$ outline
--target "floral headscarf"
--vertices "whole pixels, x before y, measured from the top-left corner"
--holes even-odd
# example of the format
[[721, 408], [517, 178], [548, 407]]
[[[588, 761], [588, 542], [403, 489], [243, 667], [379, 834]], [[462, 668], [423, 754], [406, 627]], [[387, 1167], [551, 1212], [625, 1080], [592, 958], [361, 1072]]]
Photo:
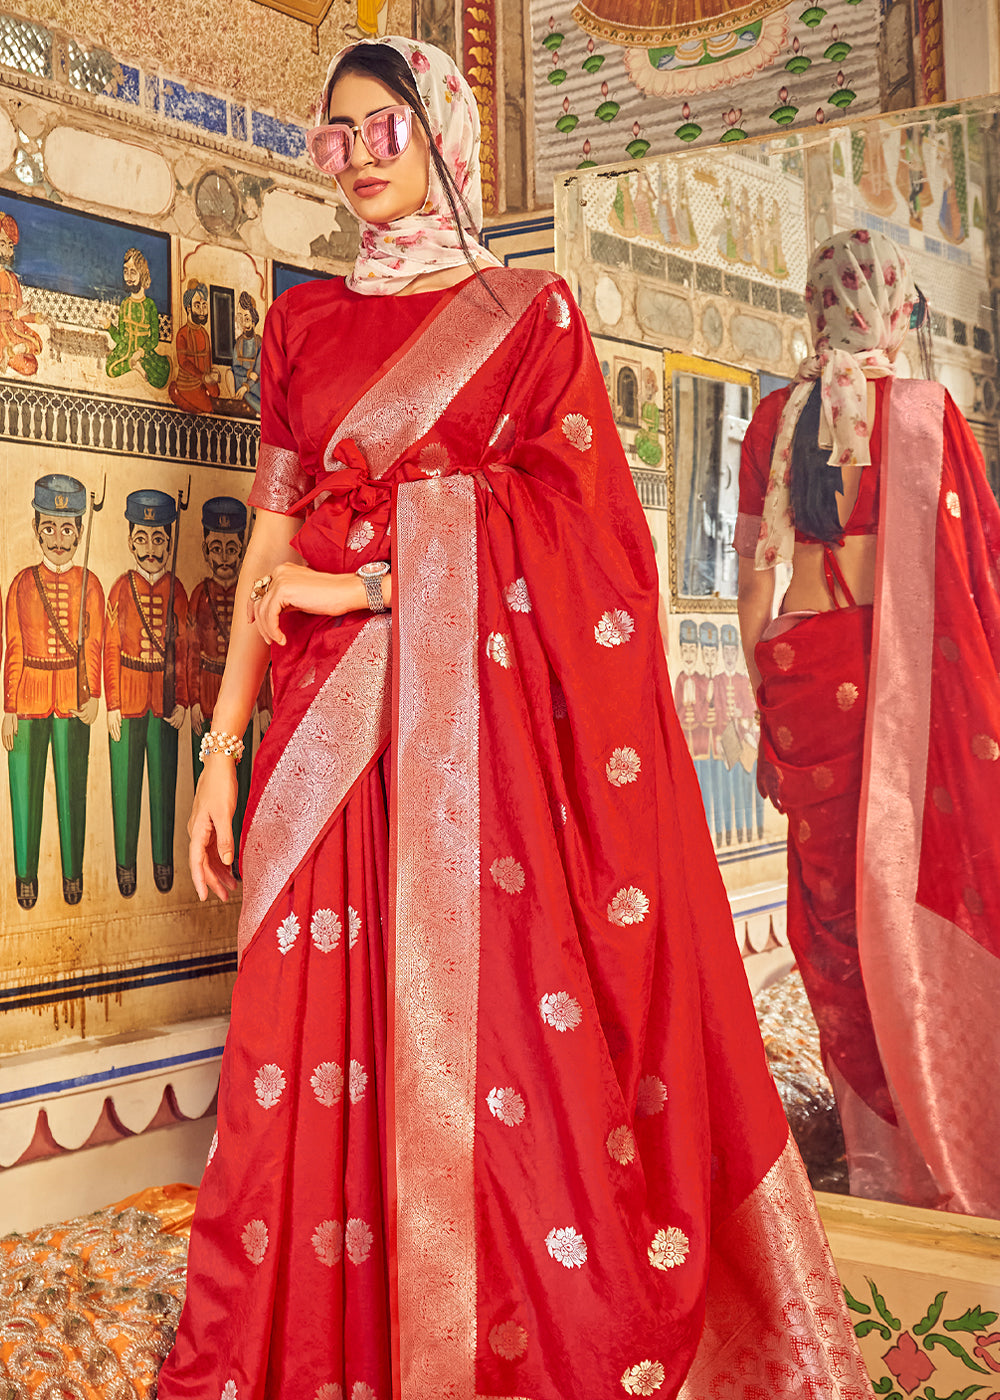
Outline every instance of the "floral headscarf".
[[[428, 116], [431, 133], [469, 212], [463, 224], [468, 250], [473, 257], [497, 266], [499, 261], [478, 241], [483, 215], [479, 160], [480, 122], [477, 104], [468, 84], [451, 58], [439, 48], [400, 36], [389, 36], [360, 42], [386, 44], [403, 57], [411, 71]], [[371, 223], [360, 217], [343, 195], [341, 200], [362, 228], [361, 245], [347, 285], [360, 294], [385, 294], [397, 292], [423, 273], [464, 265], [467, 260], [442, 184], [431, 161], [427, 201], [420, 211], [388, 224]], [[323, 89], [321, 119], [325, 119], [329, 94], [342, 59], [359, 45], [352, 44], [333, 56]]]
[[821, 442], [823, 424], [832, 440], [830, 465], [864, 465], [871, 462], [867, 410], [867, 380], [895, 374], [892, 358], [907, 333], [915, 293], [907, 259], [894, 243], [880, 234], [858, 229], [831, 237], [817, 248], [810, 262], [805, 292], [815, 352], [799, 366], [794, 387], [779, 421], [755, 559], [757, 570], [792, 561], [794, 549], [794, 526], [790, 502], [791, 451], [796, 425], [817, 377], [821, 382]]

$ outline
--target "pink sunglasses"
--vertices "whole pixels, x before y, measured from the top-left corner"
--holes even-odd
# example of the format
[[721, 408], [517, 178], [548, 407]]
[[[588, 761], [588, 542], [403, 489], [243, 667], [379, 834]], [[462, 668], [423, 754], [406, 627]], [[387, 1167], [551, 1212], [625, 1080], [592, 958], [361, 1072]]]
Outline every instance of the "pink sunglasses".
[[412, 128], [412, 108], [404, 104], [386, 108], [368, 116], [359, 124], [336, 122], [323, 124], [306, 132], [307, 149], [314, 164], [325, 173], [336, 175], [344, 171], [351, 162], [356, 138], [359, 134], [366, 149], [375, 160], [382, 161], [395, 159], [405, 151], [410, 141]]

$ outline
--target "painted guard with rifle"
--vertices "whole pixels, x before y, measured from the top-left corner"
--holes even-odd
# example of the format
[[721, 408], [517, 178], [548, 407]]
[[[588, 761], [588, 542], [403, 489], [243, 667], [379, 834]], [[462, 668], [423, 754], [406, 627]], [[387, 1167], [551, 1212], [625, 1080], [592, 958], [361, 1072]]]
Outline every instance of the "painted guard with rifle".
[[[48, 753], [52, 753], [64, 901], [75, 906], [82, 899], [90, 735], [101, 693], [101, 662], [104, 614], [104, 591], [88, 565], [93, 515], [104, 506], [104, 488], [99, 502], [76, 477], [51, 473], [36, 480], [32, 502], [34, 533], [41, 551], [41, 561], [17, 574], [7, 595], [4, 682], [4, 714], [0, 735], [8, 759], [17, 903], [24, 909], [33, 909], [39, 894], [38, 873]], [[73, 563], [82, 537], [85, 541], [83, 568]]]
[[109, 594], [105, 633], [104, 672], [110, 746], [112, 800], [117, 884], [123, 897], [132, 897], [137, 886], [137, 853], [144, 768], [148, 778], [148, 804], [154, 883], [162, 894], [172, 889], [178, 735], [187, 714], [186, 629], [188, 599], [176, 575], [179, 513], [188, 507], [190, 482], [186, 493], [180, 490], [176, 498], [156, 489], [138, 490], [127, 495], [125, 517], [129, 524], [129, 546], [136, 564], [116, 581]]

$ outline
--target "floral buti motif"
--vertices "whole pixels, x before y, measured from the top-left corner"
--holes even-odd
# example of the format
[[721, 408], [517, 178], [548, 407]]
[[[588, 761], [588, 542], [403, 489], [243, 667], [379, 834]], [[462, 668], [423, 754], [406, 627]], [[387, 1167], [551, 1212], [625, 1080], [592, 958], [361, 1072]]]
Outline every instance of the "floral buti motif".
[[688, 1238], [684, 1232], [677, 1227], [657, 1230], [648, 1249], [649, 1262], [654, 1268], [665, 1271], [683, 1263], [688, 1255], [690, 1246]]
[[490, 874], [495, 884], [502, 890], [510, 894], [518, 894], [522, 892], [525, 886], [525, 875], [522, 865], [512, 856], [503, 856], [494, 860], [490, 867]]
[[287, 954], [295, 944], [300, 931], [300, 925], [298, 917], [292, 912], [279, 925], [276, 932], [278, 948], [282, 955]]
[[330, 1382], [320, 1386], [316, 1393], [314, 1400], [344, 1400], [344, 1395], [342, 1387], [337, 1383]]
[[211, 1164], [217, 1151], [219, 1142], [219, 1135], [217, 1129], [213, 1136], [206, 1161], [206, 1167]]
[[995, 762], [1000, 756], [1000, 745], [992, 736], [981, 733], [973, 736], [971, 742], [971, 749], [975, 758], [984, 761]]
[[582, 1267], [588, 1256], [587, 1246], [584, 1238], [573, 1226], [561, 1228], [553, 1228], [546, 1237], [545, 1243], [548, 1252], [554, 1260], [569, 1269]]
[[341, 1099], [343, 1093], [344, 1077], [342, 1069], [335, 1062], [323, 1062], [316, 1067], [310, 1079], [311, 1086], [318, 1103], [322, 1106], [331, 1107]]
[[430, 443], [421, 449], [419, 456], [419, 468], [426, 477], [440, 477], [450, 469], [450, 458], [446, 447], [440, 443]]
[[647, 1075], [640, 1079], [638, 1087], [636, 1107], [636, 1118], [642, 1118], [654, 1116], [663, 1110], [667, 1099], [667, 1091], [662, 1079], [655, 1075]]
[[349, 531], [346, 542], [349, 549], [355, 552], [360, 552], [370, 545], [374, 538], [374, 528], [371, 522], [367, 520], [359, 520]]
[[255, 1219], [248, 1222], [244, 1228], [242, 1235], [242, 1242], [244, 1250], [250, 1262], [256, 1266], [261, 1264], [265, 1256], [269, 1241], [268, 1231], [265, 1222], [260, 1219]]
[[846, 712], [854, 706], [859, 696], [858, 686], [852, 682], [844, 681], [838, 687], [836, 694], [837, 703], [840, 710]]
[[581, 452], [588, 451], [592, 445], [593, 435], [592, 425], [584, 414], [574, 413], [565, 416], [562, 421], [562, 431], [567, 441], [576, 449]]
[[648, 897], [637, 887], [629, 886], [619, 890], [607, 906], [607, 916], [610, 922], [619, 926], [635, 925], [643, 922], [650, 909]]
[[268, 1110], [277, 1105], [286, 1086], [286, 1081], [284, 1073], [278, 1065], [272, 1063], [260, 1067], [254, 1081], [255, 1091], [258, 1103], [262, 1109]]
[[570, 309], [566, 297], [559, 292], [553, 291], [549, 296], [546, 308], [546, 318], [560, 329], [567, 329], [571, 323]]
[[358, 1381], [353, 1385], [351, 1393], [351, 1400], [377, 1400], [376, 1392], [368, 1385], [364, 1382]]
[[513, 1087], [492, 1087], [486, 1097], [487, 1104], [492, 1115], [506, 1126], [519, 1126], [524, 1119], [526, 1110], [523, 1098]]
[[945, 500], [946, 508], [948, 512], [954, 519], [961, 519], [961, 510], [960, 499], [957, 492], [953, 491], [947, 491]]
[[515, 1360], [521, 1357], [527, 1349], [528, 1335], [525, 1329], [517, 1323], [511, 1320], [492, 1327], [488, 1335], [489, 1345], [495, 1354], [506, 1360]]
[[328, 1267], [334, 1267], [341, 1261], [343, 1249], [343, 1229], [340, 1222], [332, 1219], [326, 1219], [318, 1225], [310, 1239], [319, 1262]]
[[323, 953], [327, 953], [336, 949], [339, 945], [341, 939], [342, 929], [341, 921], [338, 915], [330, 909], [326, 908], [315, 911], [312, 917], [310, 928], [310, 935], [313, 943], [317, 950]]
[[488, 636], [486, 642], [486, 652], [489, 659], [493, 661], [503, 669], [509, 669], [512, 663], [511, 659], [509, 638], [501, 632], [491, 632]]
[[348, 910], [348, 945], [349, 949], [353, 949], [361, 932], [362, 924], [361, 914], [349, 905]]
[[664, 1366], [659, 1361], [645, 1360], [628, 1369], [621, 1378], [622, 1387], [629, 1394], [643, 1396], [651, 1396], [662, 1386], [665, 1378]]
[[629, 641], [635, 629], [634, 620], [628, 612], [620, 609], [606, 611], [595, 626], [594, 633], [597, 644], [609, 648], [623, 645]]
[[363, 1099], [368, 1083], [368, 1073], [357, 1060], [352, 1059], [349, 1068], [349, 1094], [350, 1102], [355, 1105]]
[[575, 1029], [582, 1020], [583, 1014], [581, 1004], [565, 991], [543, 995], [539, 1003], [539, 1010], [543, 1021], [559, 1033]]
[[238, 1393], [236, 1383], [231, 1379], [226, 1382], [221, 1393], [220, 1400], [238, 1400]]
[[510, 611], [527, 614], [531, 612], [531, 604], [526, 581], [522, 576], [506, 587], [504, 591], [504, 599]]
[[353, 1218], [348, 1220], [345, 1232], [345, 1246], [348, 1259], [352, 1264], [359, 1265], [367, 1260], [370, 1254], [373, 1241], [373, 1234], [367, 1223], [359, 1218]]
[[621, 1165], [628, 1165], [634, 1160], [636, 1153], [636, 1142], [632, 1130], [627, 1126], [622, 1125], [613, 1129], [606, 1140], [607, 1151], [612, 1160]]
[[637, 752], [632, 747], [625, 746], [614, 748], [606, 764], [606, 775], [608, 780], [613, 786], [622, 787], [636, 781], [641, 771], [641, 761]]

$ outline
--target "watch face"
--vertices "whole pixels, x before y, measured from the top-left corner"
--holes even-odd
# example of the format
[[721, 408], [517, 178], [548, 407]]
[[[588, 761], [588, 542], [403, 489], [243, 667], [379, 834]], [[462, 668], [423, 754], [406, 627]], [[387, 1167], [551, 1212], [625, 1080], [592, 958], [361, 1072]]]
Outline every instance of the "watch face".
[[389, 572], [389, 564], [384, 561], [374, 561], [362, 565], [357, 571], [358, 575], [364, 577], [381, 577]]

